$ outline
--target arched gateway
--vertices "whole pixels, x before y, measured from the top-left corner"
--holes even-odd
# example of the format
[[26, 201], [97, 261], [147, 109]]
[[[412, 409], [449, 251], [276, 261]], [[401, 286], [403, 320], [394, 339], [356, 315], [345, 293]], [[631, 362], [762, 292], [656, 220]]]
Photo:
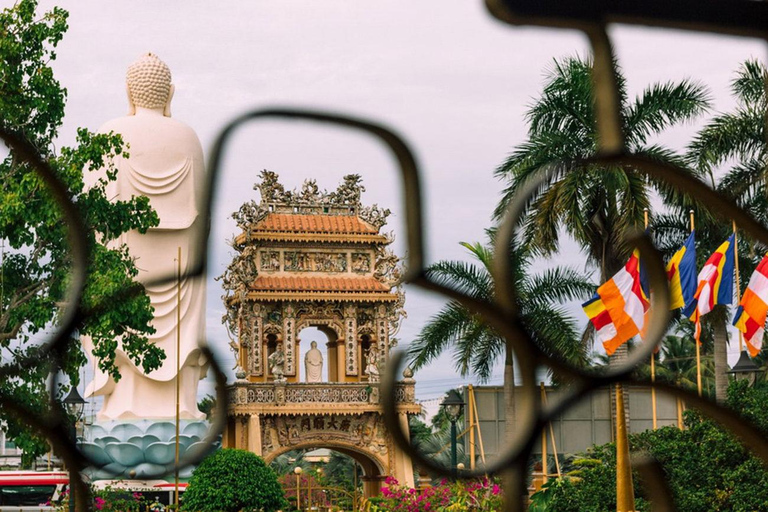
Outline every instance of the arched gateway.
[[[396, 341], [393, 337], [403, 313], [404, 295], [397, 285], [400, 272], [397, 257], [387, 248], [393, 238], [379, 233], [390, 211], [360, 205], [360, 176], [349, 174], [335, 192], [320, 191], [313, 180], [307, 180], [300, 191], [286, 191], [273, 172], [263, 171], [258, 187], [262, 200], [246, 203], [233, 216], [243, 231], [232, 243], [238, 253], [222, 278], [227, 312], [225, 322], [238, 339], [236, 350], [238, 380], [229, 388], [228, 425], [224, 439], [225, 446], [247, 449], [270, 461], [287, 450], [326, 447], [349, 455], [360, 463], [365, 473], [365, 496], [377, 495], [383, 478], [390, 475], [411, 486], [414, 482], [411, 459], [395, 445], [383, 424], [379, 402], [379, 373]], [[397, 385], [398, 416], [406, 432], [409, 414], [420, 413], [420, 406], [414, 402], [414, 379], [407, 378]], [[296, 336], [306, 327], [316, 327], [328, 336], [325, 360]], [[320, 382], [318, 364], [327, 365], [327, 381]], [[305, 359], [312, 368], [305, 372]]]

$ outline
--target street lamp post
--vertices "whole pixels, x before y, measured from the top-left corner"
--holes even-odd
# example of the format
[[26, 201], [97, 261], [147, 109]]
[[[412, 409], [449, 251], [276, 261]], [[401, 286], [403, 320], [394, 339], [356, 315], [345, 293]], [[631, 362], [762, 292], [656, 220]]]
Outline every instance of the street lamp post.
[[757, 374], [763, 371], [762, 369], [755, 364], [749, 356], [746, 350], [742, 350], [740, 357], [736, 364], [727, 373], [734, 375], [737, 380], [746, 379], [749, 381], [750, 385], [755, 383]]
[[[75, 446], [77, 445], [77, 422], [81, 419], [84, 409], [85, 401], [79, 393], [75, 385], [71, 385], [70, 393], [64, 399], [62, 403], [70, 417], [72, 421], [70, 427], [70, 432], [72, 440]], [[76, 476], [74, 477], [70, 467], [69, 498], [69, 511], [75, 512], [75, 486], [73, 481]]]
[[301, 511], [300, 500], [300, 476], [302, 472], [302, 467], [299, 466], [295, 467], [294, 472], [296, 475], [296, 502], [297, 510]]
[[456, 478], [458, 473], [457, 466], [457, 434], [456, 423], [461, 413], [462, 407], [465, 405], [461, 397], [456, 390], [450, 390], [441, 404], [451, 422], [451, 467], [454, 478]]

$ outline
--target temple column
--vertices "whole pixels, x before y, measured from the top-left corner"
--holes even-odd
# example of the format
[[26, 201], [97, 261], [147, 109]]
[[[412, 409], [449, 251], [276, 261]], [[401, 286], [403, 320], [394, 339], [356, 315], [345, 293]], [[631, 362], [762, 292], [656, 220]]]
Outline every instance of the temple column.
[[346, 372], [345, 355], [346, 351], [345, 346], [345, 340], [342, 338], [337, 341], [336, 346], [336, 364], [337, 370], [338, 382], [346, 382]]
[[247, 437], [247, 427], [248, 417], [244, 415], [245, 416], [239, 416], [235, 418], [234, 446], [232, 447], [239, 449], [245, 449], [246, 445]]
[[253, 414], [248, 417], [247, 434], [247, 447], [248, 451], [260, 456], [262, 455], [262, 444], [261, 440], [262, 438], [260, 418], [260, 414]]
[[[395, 467], [390, 469], [391, 474], [397, 479], [400, 484], [410, 487], [415, 487], [412, 461], [407, 453], [394, 443], [390, 446], [394, 451], [394, 461]], [[409, 426], [408, 415], [405, 413], [398, 413], [398, 419], [402, 431], [406, 439], [410, 441], [409, 436]]]
[[336, 382], [341, 381], [338, 369], [338, 353], [337, 355], [338, 340], [334, 341], [330, 341], [326, 343], [327, 351], [328, 370], [327, 371], [327, 382]]
[[382, 484], [386, 477], [379, 475], [377, 476], [364, 476], [361, 478], [363, 483], [363, 494], [365, 498], [374, 497], [380, 495]]

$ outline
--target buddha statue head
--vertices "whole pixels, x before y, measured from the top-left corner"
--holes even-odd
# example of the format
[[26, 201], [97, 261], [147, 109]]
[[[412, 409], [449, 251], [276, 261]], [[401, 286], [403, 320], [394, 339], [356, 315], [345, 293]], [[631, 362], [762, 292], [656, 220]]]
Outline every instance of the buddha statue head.
[[171, 117], [170, 106], [174, 91], [174, 87], [171, 81], [171, 72], [167, 65], [155, 55], [151, 53], [146, 53], [130, 65], [127, 71], [126, 80], [129, 105], [129, 115], [135, 115], [137, 107], [153, 110], [162, 110], [164, 116]]

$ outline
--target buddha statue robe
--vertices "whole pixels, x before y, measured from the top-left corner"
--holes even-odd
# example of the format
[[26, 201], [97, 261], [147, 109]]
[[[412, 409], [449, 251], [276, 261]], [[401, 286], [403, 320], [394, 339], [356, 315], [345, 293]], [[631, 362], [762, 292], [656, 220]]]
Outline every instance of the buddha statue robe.
[[[116, 364], [122, 378], [118, 381], [98, 369], [87, 393], [104, 396], [103, 406], [98, 414], [98, 420], [149, 419], [173, 418], [175, 414], [177, 356], [180, 364], [180, 416], [184, 419], [201, 419], [205, 416], [196, 408], [198, 381], [205, 376], [207, 363], [199, 350], [205, 334], [205, 281], [203, 276], [184, 278], [191, 262], [198, 258], [196, 242], [207, 222], [199, 215], [204, 197], [205, 167], [201, 145], [194, 131], [184, 124], [171, 118], [169, 106], [173, 91], [167, 66], [149, 53], [134, 64], [134, 84], [129, 70], [129, 96], [132, 114], [107, 122], [99, 131], [119, 133], [129, 145], [129, 158], [116, 157], [117, 180], [108, 185], [108, 196], [117, 200], [139, 195], [146, 196], [159, 217], [159, 225], [142, 234], [131, 230], [114, 243], [126, 244], [138, 270], [137, 280], [144, 284], [154, 309], [153, 326], [156, 330], [149, 340], [165, 351], [166, 357], [161, 367], [146, 374], [130, 360], [119, 345], [117, 351]], [[158, 98], [157, 85], [158, 73], [161, 81], [167, 73], [168, 93], [164, 103]], [[181, 274], [179, 295], [176, 281], [178, 248], [181, 248]], [[171, 277], [164, 285], [152, 282]], [[177, 355], [177, 336], [180, 336], [180, 349]], [[87, 350], [89, 340], [83, 340]]]

